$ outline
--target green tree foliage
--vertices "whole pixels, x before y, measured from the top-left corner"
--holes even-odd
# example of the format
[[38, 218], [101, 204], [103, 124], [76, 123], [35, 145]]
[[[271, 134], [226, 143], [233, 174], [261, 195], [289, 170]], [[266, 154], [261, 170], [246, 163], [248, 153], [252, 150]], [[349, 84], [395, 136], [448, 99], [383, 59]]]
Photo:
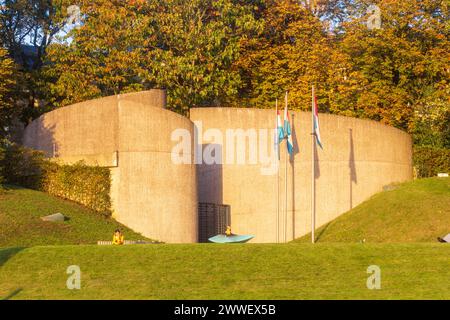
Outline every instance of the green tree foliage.
[[66, 164], [60, 164], [46, 158], [43, 152], [38, 151], [26, 148], [6, 140], [0, 140], [0, 177], [3, 177], [5, 183], [21, 186], [46, 192], [53, 195], [79, 203], [103, 215], [110, 215], [112, 212], [110, 194], [110, 189], [111, 183], [110, 172], [108, 168], [96, 166], [89, 166], [82, 162], [75, 163], [70, 165]]
[[49, 49], [49, 62], [45, 74], [49, 92], [55, 105], [65, 105], [90, 98], [157, 87], [167, 89], [169, 94], [169, 105], [173, 109], [183, 113], [193, 106], [221, 104], [236, 95], [241, 82], [239, 73], [231, 68], [233, 63], [239, 56], [241, 38], [248, 36], [258, 28], [250, 7], [231, 0], [174, 0], [162, 1], [156, 0], [144, 1], [100, 0], [82, 2], [81, 11], [87, 15], [81, 27], [70, 32], [71, 43], [55, 45]]
[[413, 159], [417, 177], [420, 178], [429, 177], [433, 177], [440, 173], [450, 173], [450, 149], [446, 148], [439, 148], [427, 146], [415, 146], [414, 149]]
[[51, 163], [47, 163], [44, 172], [43, 181], [41, 190], [64, 199], [72, 200], [85, 206], [105, 216], [111, 215], [112, 210], [110, 194], [111, 184], [110, 172], [108, 168], [93, 166], [89, 166], [82, 162], [79, 162], [71, 165]]
[[[287, 89], [291, 92], [291, 106], [303, 109], [309, 108], [309, 94], [312, 83], [317, 85], [322, 110], [338, 114], [374, 119], [413, 132], [418, 115], [421, 123], [426, 122], [427, 130], [434, 126], [428, 122], [430, 113], [441, 122], [438, 126], [443, 127], [448, 109], [449, 43], [444, 26], [447, 17], [448, 7], [444, 1], [437, 0], [417, 1], [378, 1], [382, 23], [380, 29], [369, 29], [367, 22], [371, 14], [366, 12], [372, 1], [344, 1], [317, 2], [319, 7], [312, 8], [293, 0], [267, 1], [261, 12], [265, 28], [258, 38], [247, 41], [237, 65], [241, 69], [246, 85], [241, 92], [250, 104], [256, 106], [268, 106]], [[342, 4], [351, 10], [342, 11]]]
[[37, 117], [43, 112], [49, 110], [41, 108], [46, 97], [40, 89], [39, 84], [42, 76], [41, 71], [45, 58], [48, 46], [55, 41], [59, 32], [64, 29], [67, 19], [67, 6], [70, 5], [71, 0], [2, 0], [0, 3], [0, 42], [8, 51], [8, 55], [17, 63], [20, 74], [20, 80], [16, 89], [16, 93], [20, 100], [21, 107], [20, 118], [25, 123]]
[[[4, 0], [0, 2], [0, 20], [2, 27], [0, 31], [0, 38], [5, 46], [10, 50], [10, 54], [27, 70], [34, 70], [39, 69], [42, 65], [46, 49], [54, 40], [59, 31], [64, 27], [67, 13], [62, 10], [64, 3], [68, 4], [70, 0]], [[24, 45], [32, 46], [36, 52], [35, 59], [27, 59], [25, 53], [25, 49]]]
[[5, 139], [0, 141], [0, 148], [3, 149], [3, 157], [0, 161], [0, 169], [2, 170], [0, 173], [3, 176], [6, 183], [11, 184], [18, 185], [35, 189], [40, 190], [42, 183], [43, 169], [48, 161], [42, 152], [22, 147]]
[[358, 86], [344, 86], [337, 90], [337, 94], [344, 97], [344, 101], [334, 104], [330, 111], [338, 113], [345, 112], [350, 104], [363, 116], [405, 129], [413, 130], [415, 119], [415, 111], [427, 112], [435, 106], [444, 103], [445, 90], [448, 90], [448, 79], [449, 41], [445, 34], [444, 24], [448, 16], [448, 6], [446, 2], [438, 0], [414, 1], [393, 1], [383, 0], [378, 2], [381, 12], [382, 25], [380, 29], [368, 29], [366, 23], [368, 14], [343, 24], [345, 33], [340, 37], [339, 48], [346, 56], [350, 62], [350, 71], [358, 81]]
[[330, 80], [339, 75], [345, 60], [343, 55], [336, 51], [321, 21], [307, 8], [298, 1], [292, 0], [268, 0], [261, 11], [261, 18], [264, 23], [264, 29], [257, 38], [248, 39], [244, 42], [241, 57], [235, 65], [240, 70], [245, 83], [238, 98], [238, 102], [243, 100], [245, 104], [258, 107], [272, 107], [275, 99], [281, 97], [287, 89], [290, 93], [290, 105], [295, 108], [310, 109], [311, 93], [311, 84], [317, 84], [322, 108], [327, 109], [329, 102], [324, 100], [329, 89]]
[[5, 137], [8, 127], [11, 123], [12, 119], [17, 115], [18, 111], [14, 103], [14, 96], [16, 84], [16, 80], [15, 73], [16, 71], [14, 63], [8, 56], [6, 50], [0, 47], [0, 137]]
[[[39, 95], [48, 106], [46, 110], [98, 97], [153, 88], [167, 88], [169, 108], [185, 114], [191, 106], [235, 106], [272, 107], [275, 99], [281, 98], [285, 90], [290, 91], [290, 106], [299, 109], [309, 109], [311, 84], [316, 84], [321, 112], [368, 118], [398, 127], [414, 134], [414, 143], [449, 148], [449, 75], [448, 0], [419, 0], [403, 1], [381, 0], [157, 0], [78, 0], [82, 16], [82, 25], [71, 30], [64, 39], [58, 42], [59, 30], [64, 29], [67, 7], [73, 3], [66, 1], [6, 0], [9, 10], [2, 10], [2, 22], [6, 27], [0, 34], [11, 52], [14, 43], [21, 43], [38, 31], [36, 45], [42, 44], [39, 67], [31, 73], [33, 81], [28, 86], [32, 97]], [[366, 10], [375, 3], [381, 10], [381, 28], [369, 29], [367, 22], [371, 14]], [[22, 119], [33, 118], [39, 114], [27, 112]]]
[[134, 7], [130, 6], [124, 1], [107, 1], [101, 0], [96, 2], [86, 1], [80, 4], [85, 17], [82, 28], [73, 28], [67, 36], [71, 42], [56, 43], [49, 47], [47, 64], [43, 71], [44, 80], [41, 84], [42, 90], [46, 91], [47, 99], [55, 106], [62, 106], [102, 96], [106, 96], [134, 90], [142, 90], [145, 85], [141, 77], [146, 58], [144, 53], [143, 42], [145, 35], [144, 25], [146, 18], [142, 15], [138, 16]]

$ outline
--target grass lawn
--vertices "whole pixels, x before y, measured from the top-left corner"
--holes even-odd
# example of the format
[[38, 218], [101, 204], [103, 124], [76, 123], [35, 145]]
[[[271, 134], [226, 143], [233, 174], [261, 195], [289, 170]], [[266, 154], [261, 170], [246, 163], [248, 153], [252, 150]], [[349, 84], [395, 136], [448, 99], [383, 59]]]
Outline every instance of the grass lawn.
[[[450, 178], [431, 178], [417, 180], [399, 185], [394, 190], [381, 192], [352, 210], [319, 229], [316, 233], [319, 242], [359, 242], [365, 239], [366, 242], [387, 242], [391, 243], [424, 242], [436, 242], [436, 238], [450, 233]], [[310, 234], [294, 241], [299, 242], [310, 242]]]
[[[76, 203], [60, 199], [41, 192], [15, 187], [9, 187], [7, 191], [0, 193], [0, 247], [23, 247], [41, 245], [93, 244], [100, 240], [111, 240], [114, 230], [118, 228], [123, 230], [127, 240], [146, 239], [110, 218], [106, 218]], [[70, 219], [60, 223], [41, 221], [40, 217], [59, 212], [63, 214]]]
[[[450, 232], [450, 179], [422, 179], [400, 185], [395, 190], [382, 192], [319, 230], [319, 244], [302, 243], [310, 240], [308, 236], [289, 244], [246, 244], [226, 245], [204, 244], [178, 245], [141, 245], [116, 247], [90, 245], [101, 239], [109, 240], [114, 229], [121, 227], [125, 232], [127, 240], [144, 238], [111, 219], [107, 219], [74, 203], [31, 190], [15, 188], [0, 196], [0, 299], [450, 299], [449, 270], [450, 245], [437, 243], [435, 238]], [[66, 288], [67, 268], [77, 264], [81, 269], [81, 290], [70, 290]], [[377, 265], [381, 270], [381, 290], [369, 290], [366, 285], [367, 267]], [[42, 222], [39, 217], [59, 212], [71, 218], [63, 223]], [[366, 243], [359, 243], [364, 238]]]
[[[314, 246], [309, 244], [265, 245], [250, 244], [240, 245], [151, 245], [114, 247], [92, 246], [54, 246], [44, 247], [0, 249], [0, 298], [25, 299], [450, 299], [449, 270], [450, 244], [318, 244]], [[66, 270], [69, 265], [78, 265], [81, 269], [81, 290], [67, 290], [66, 285], [67, 275]], [[367, 268], [371, 265], [378, 265], [381, 269], [381, 290], [370, 290], [366, 288]]]

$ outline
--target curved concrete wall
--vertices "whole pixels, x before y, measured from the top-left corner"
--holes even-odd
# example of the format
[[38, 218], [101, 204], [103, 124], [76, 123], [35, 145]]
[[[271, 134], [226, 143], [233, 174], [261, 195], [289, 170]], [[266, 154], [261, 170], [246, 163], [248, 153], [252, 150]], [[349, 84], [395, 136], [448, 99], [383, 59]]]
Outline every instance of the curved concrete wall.
[[84, 159], [87, 163], [110, 167], [112, 177], [112, 187], [111, 194], [113, 202], [114, 217], [119, 221], [146, 236], [166, 242], [181, 243], [197, 241], [197, 202], [196, 169], [194, 164], [174, 165], [171, 160], [172, 145], [171, 134], [173, 130], [182, 128], [194, 135], [194, 126], [190, 120], [164, 109], [166, 102], [166, 93], [160, 89], [143, 92], [109, 97], [85, 102], [59, 109], [44, 115], [30, 124], [25, 130], [23, 141], [25, 146], [45, 151], [48, 156], [58, 158], [67, 164]]
[[[112, 175], [112, 196], [114, 216], [117, 220], [148, 237], [172, 243], [196, 242], [198, 238], [198, 201], [230, 205], [233, 231], [239, 234], [255, 234], [254, 242], [284, 242], [308, 233], [311, 225], [311, 113], [292, 112], [293, 133], [295, 153], [285, 164], [286, 148], [283, 143], [278, 177], [278, 159], [273, 146], [274, 110], [219, 108], [191, 108], [190, 120], [164, 109], [166, 102], [165, 92], [160, 90], [151, 91], [122, 95], [93, 100], [59, 109], [41, 116], [26, 128], [23, 139], [26, 146], [45, 151], [49, 157], [55, 157], [66, 163], [84, 160], [88, 163], [109, 167]], [[317, 226], [323, 225], [367, 199], [388, 184], [412, 179], [411, 137], [400, 130], [372, 121], [322, 114], [320, 118], [324, 150], [316, 149], [315, 191], [316, 195]], [[188, 137], [183, 164], [175, 164], [173, 158], [180, 158], [178, 134], [172, 141], [172, 134], [181, 130]], [[286, 168], [288, 174], [286, 192], [284, 174]], [[236, 139], [240, 134], [243, 138], [240, 145]], [[279, 199], [277, 195], [277, 178], [279, 182]], [[263, 159], [273, 161], [262, 165]], [[203, 160], [203, 154], [211, 156]]]
[[[280, 174], [279, 187], [281, 212], [277, 214], [277, 174], [262, 173], [262, 163], [249, 163], [249, 150], [256, 143], [247, 144], [245, 154], [246, 164], [229, 163], [225, 160], [229, 157], [228, 142], [212, 137], [220, 133], [225, 140], [229, 129], [268, 131], [275, 127], [275, 114], [274, 110], [218, 108], [191, 109], [190, 117], [197, 125], [199, 137], [205, 136], [201, 142], [204, 151], [208, 146], [214, 146], [223, 159], [222, 164], [211, 165], [203, 163], [198, 165], [199, 202], [211, 202], [231, 205], [231, 220], [234, 233], [255, 235], [254, 242], [283, 242], [307, 234], [311, 227], [311, 162], [312, 158], [311, 137], [311, 114], [306, 112], [293, 112], [292, 115], [295, 156], [288, 161], [287, 216], [284, 212], [285, 204], [285, 142], [281, 148]], [[320, 126], [324, 150], [316, 149], [316, 223], [319, 227], [359, 204], [381, 190], [383, 186], [412, 179], [412, 143], [409, 135], [397, 129], [376, 122], [333, 115], [320, 114]], [[260, 138], [258, 133], [257, 147], [267, 153], [274, 149], [272, 140], [265, 141]]]

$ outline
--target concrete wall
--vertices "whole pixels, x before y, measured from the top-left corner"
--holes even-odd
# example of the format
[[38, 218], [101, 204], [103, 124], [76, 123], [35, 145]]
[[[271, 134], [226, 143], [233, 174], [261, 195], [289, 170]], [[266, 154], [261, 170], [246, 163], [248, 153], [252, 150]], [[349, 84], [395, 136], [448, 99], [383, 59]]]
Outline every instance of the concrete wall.
[[[208, 202], [231, 205], [232, 224], [234, 233], [255, 235], [254, 242], [280, 242], [292, 240], [309, 232], [311, 223], [311, 118], [309, 113], [299, 112], [292, 113], [295, 154], [285, 165], [285, 143], [281, 149], [279, 188], [280, 198], [277, 197], [277, 170], [269, 171], [267, 165], [261, 165], [261, 155], [273, 154], [274, 165], [278, 163], [272, 140], [275, 121], [274, 110], [218, 108], [191, 109], [190, 120], [164, 109], [166, 102], [165, 91], [152, 90], [145, 92], [109, 97], [85, 102], [59, 109], [41, 116], [26, 128], [23, 138], [24, 145], [44, 151], [49, 155], [69, 164], [80, 160], [110, 168], [112, 176], [111, 196], [113, 201], [114, 217], [119, 221], [148, 237], [172, 243], [196, 242], [198, 238], [197, 202]], [[316, 192], [317, 226], [321, 226], [364, 201], [390, 183], [412, 179], [411, 146], [410, 136], [399, 130], [376, 122], [323, 114], [320, 118], [324, 150], [316, 149]], [[242, 164], [227, 160], [230, 153], [237, 162], [229, 140], [227, 134], [229, 129], [243, 129], [242, 133], [255, 133], [254, 142], [243, 146], [244, 160]], [[181, 129], [189, 135], [187, 155], [188, 164], [175, 164], [172, 160], [176, 143], [171, 136], [176, 129]], [[216, 164], [194, 163], [194, 148], [214, 156]], [[257, 160], [251, 164], [251, 151], [257, 149]], [[285, 192], [284, 170], [287, 169], [287, 192]], [[195, 134], [199, 148], [194, 144]], [[277, 212], [277, 201], [281, 210]], [[266, 133], [265, 140], [260, 135]], [[288, 209], [285, 214], [285, 202]]]
[[114, 218], [146, 236], [167, 242], [183, 243], [197, 241], [197, 203], [196, 170], [195, 165], [172, 165], [171, 156], [172, 144], [170, 139], [172, 131], [177, 128], [183, 128], [193, 134], [194, 128], [191, 121], [165, 109], [166, 93], [158, 89], [144, 92], [109, 97], [85, 102], [59, 109], [44, 115], [30, 124], [25, 130], [23, 141], [25, 146], [45, 151], [48, 156], [57, 158], [63, 162], [68, 163], [84, 160], [88, 163], [109, 167], [112, 175], [112, 188], [111, 193], [113, 204]]
[[[112, 177], [120, 181], [117, 193], [117, 219], [133, 229], [155, 239], [173, 243], [197, 242], [198, 236], [196, 168], [194, 164], [173, 164], [171, 157], [172, 148], [171, 133], [176, 129], [185, 129], [194, 137], [194, 125], [186, 118], [163, 109], [148, 108], [148, 105], [125, 102], [120, 103], [119, 112], [119, 172]], [[189, 156], [193, 159], [193, 147]]]
[[[226, 129], [263, 129], [272, 130], [275, 125], [274, 110], [218, 108], [191, 109], [190, 117], [197, 125], [200, 137], [205, 133], [211, 137], [200, 142], [204, 149], [208, 146], [217, 146], [216, 150], [220, 150], [223, 164], [198, 164], [199, 198], [200, 202], [216, 202], [231, 205], [231, 216], [233, 232], [240, 234], [255, 234], [254, 242], [267, 242], [288, 241], [309, 233], [311, 226], [311, 162], [312, 158], [311, 135], [311, 114], [303, 112], [292, 113], [295, 156], [288, 161], [287, 170], [287, 215], [285, 215], [285, 168], [286, 144], [282, 145], [279, 186], [281, 212], [277, 214], [277, 175], [268, 175], [261, 170], [262, 166], [260, 161], [256, 164], [249, 164], [249, 144], [245, 152], [247, 164], [227, 163]], [[412, 146], [410, 136], [402, 131], [376, 122], [324, 114], [320, 114], [320, 126], [324, 150], [316, 149], [316, 198], [317, 226], [321, 226], [361, 203], [390, 183], [406, 181], [412, 178]], [[265, 142], [258, 138], [257, 144], [259, 151], [263, 150], [267, 153], [274, 149], [272, 140]], [[217, 129], [222, 134], [224, 141], [216, 138], [213, 130], [208, 133], [208, 129]]]

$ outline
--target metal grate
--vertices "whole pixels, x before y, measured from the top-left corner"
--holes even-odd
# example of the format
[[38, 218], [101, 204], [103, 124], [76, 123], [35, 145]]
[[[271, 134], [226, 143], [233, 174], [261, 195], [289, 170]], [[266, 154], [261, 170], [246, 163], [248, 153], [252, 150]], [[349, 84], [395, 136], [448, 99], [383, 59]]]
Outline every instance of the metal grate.
[[226, 230], [227, 226], [231, 225], [230, 205], [223, 205], [208, 203], [199, 203], [198, 209], [199, 219], [199, 242], [204, 243], [208, 242], [209, 238], [219, 234], [224, 234]]

